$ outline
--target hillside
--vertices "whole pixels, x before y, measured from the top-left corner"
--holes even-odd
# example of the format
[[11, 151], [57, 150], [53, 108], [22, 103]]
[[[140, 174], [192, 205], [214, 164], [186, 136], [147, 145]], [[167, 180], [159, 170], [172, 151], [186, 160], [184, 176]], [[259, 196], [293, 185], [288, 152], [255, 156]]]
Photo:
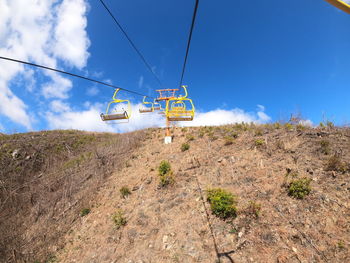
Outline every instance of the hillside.
[[[0, 231], [1, 257], [6, 262], [226, 262], [350, 262], [350, 179], [350, 129], [329, 127], [321, 128], [274, 124], [260, 126], [239, 124], [219, 127], [173, 128], [174, 142], [168, 146], [163, 144], [163, 130], [153, 129], [122, 135], [86, 133], [73, 131], [58, 131], [1, 136], [1, 190]], [[222, 219], [211, 212], [207, 189], [220, 188], [236, 195], [237, 215]], [[300, 200], [292, 196], [291, 183], [302, 178], [310, 179], [310, 193]], [[168, 185], [161, 186], [158, 168], [162, 160], [167, 160], [171, 166], [171, 179]], [[124, 186], [124, 197], [119, 192]]]

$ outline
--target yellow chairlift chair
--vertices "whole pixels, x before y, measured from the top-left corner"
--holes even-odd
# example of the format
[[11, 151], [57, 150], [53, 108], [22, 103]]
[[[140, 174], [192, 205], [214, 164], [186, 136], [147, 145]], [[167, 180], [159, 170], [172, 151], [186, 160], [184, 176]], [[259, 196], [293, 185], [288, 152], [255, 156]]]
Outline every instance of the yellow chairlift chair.
[[[146, 100], [146, 96], [144, 96], [143, 101], [142, 103], [144, 104], [143, 108], [140, 108], [139, 111], [141, 113], [146, 113], [153, 112], [154, 110], [154, 103], [150, 102], [147, 102]], [[150, 105], [150, 107], [148, 106], [146, 105]]]
[[[131, 104], [129, 100], [121, 100], [116, 98], [117, 94], [118, 93], [120, 89], [116, 89], [113, 96], [112, 101], [109, 102], [105, 114], [101, 113], [100, 118], [101, 116], [102, 121], [124, 120], [129, 120], [129, 119], [131, 115]], [[111, 111], [110, 109], [112, 104], [116, 104], [116, 105], [115, 109]], [[125, 105], [126, 106], [126, 110], [122, 107]]]
[[185, 92], [185, 96], [180, 96], [176, 98], [168, 100], [166, 105], [165, 114], [168, 120], [171, 121], [192, 121], [194, 117], [195, 112], [195, 108], [192, 100], [186, 97], [188, 96], [188, 95], [186, 86], [182, 86]]

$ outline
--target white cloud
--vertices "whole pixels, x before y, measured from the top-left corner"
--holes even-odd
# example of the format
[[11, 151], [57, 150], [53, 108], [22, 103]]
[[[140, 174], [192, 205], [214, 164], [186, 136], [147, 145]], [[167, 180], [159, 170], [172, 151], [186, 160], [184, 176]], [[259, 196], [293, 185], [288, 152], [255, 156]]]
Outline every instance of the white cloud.
[[69, 104], [59, 100], [55, 100], [50, 103], [50, 107], [52, 111], [58, 113], [70, 111], [70, 108]]
[[88, 88], [88, 89], [86, 93], [88, 96], [95, 96], [99, 93], [99, 89], [96, 87], [95, 86]]
[[42, 89], [42, 93], [43, 95], [46, 99], [51, 98], [56, 98], [65, 99], [69, 97], [68, 94], [69, 91], [72, 87], [72, 82], [68, 79], [62, 77], [62, 76], [52, 72], [49, 72], [46, 74], [51, 75], [52, 81], [43, 85]]
[[85, 15], [87, 11], [87, 3], [83, 0], [64, 0], [62, 4], [58, 7], [57, 16], [57, 25], [55, 29], [55, 43], [53, 51], [56, 57], [62, 58], [65, 61], [81, 69], [86, 65], [89, 54], [87, 50], [90, 44], [90, 42], [87, 36], [85, 29], [87, 25], [87, 20]]
[[[132, 110], [131, 117], [128, 123], [114, 124], [109, 124], [100, 120], [100, 113], [105, 111], [101, 104], [89, 105], [86, 106], [90, 106], [87, 110], [77, 111], [69, 110], [58, 114], [48, 113], [47, 118], [50, 128], [55, 129], [75, 129], [91, 131], [123, 132], [127, 132], [152, 127], [165, 127], [165, 119], [163, 115], [156, 113], [158, 112], [143, 114], [139, 113], [140, 104], [132, 104]], [[191, 122], [180, 122], [178, 126], [211, 126], [247, 122], [263, 123], [270, 120], [270, 117], [261, 111], [254, 113], [248, 113], [240, 109], [227, 110], [217, 109], [209, 112], [199, 112], [195, 115], [195, 119]]]
[[[76, 67], [80, 68], [86, 65], [86, 61], [88, 56], [87, 49], [89, 45], [89, 41], [85, 31], [86, 27], [86, 19], [87, 3], [83, 0], [25, 0], [0, 0], [0, 55], [45, 65], [51, 67], [57, 67], [58, 63], [63, 62]], [[12, 62], [0, 61], [0, 114], [4, 115], [14, 122], [22, 125], [28, 129], [32, 127], [32, 113], [28, 112], [28, 107], [20, 97], [10, 86], [11, 81], [14, 77], [21, 76], [30, 83], [26, 88], [31, 92], [35, 90], [36, 86], [34, 78], [34, 71], [28, 67], [23, 66]], [[42, 85], [42, 95], [46, 98], [68, 98], [68, 93], [72, 86], [71, 81], [55, 73], [44, 71], [40, 71], [49, 78], [49, 83]], [[67, 23], [72, 23], [68, 26], [65, 26]], [[69, 10], [70, 7], [75, 10]], [[70, 47], [68, 43], [72, 43]]]

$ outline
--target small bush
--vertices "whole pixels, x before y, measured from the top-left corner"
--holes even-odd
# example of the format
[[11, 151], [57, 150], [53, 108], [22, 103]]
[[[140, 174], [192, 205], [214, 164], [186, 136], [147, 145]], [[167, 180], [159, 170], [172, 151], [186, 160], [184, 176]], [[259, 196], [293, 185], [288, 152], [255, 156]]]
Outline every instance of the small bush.
[[263, 130], [261, 128], [257, 128], [255, 131], [255, 136], [262, 136], [263, 134]]
[[210, 204], [212, 213], [217, 216], [223, 219], [230, 218], [230, 217], [235, 218], [237, 215], [237, 197], [231, 193], [219, 188], [214, 188], [216, 189], [211, 189], [207, 190], [207, 200]]
[[280, 129], [281, 128], [281, 124], [278, 122], [277, 122], [273, 124], [273, 127], [276, 129]]
[[181, 151], [183, 152], [189, 150], [190, 146], [188, 143], [183, 143], [181, 146]]
[[164, 175], [170, 172], [171, 170], [171, 166], [169, 162], [164, 160], [163, 161], [162, 160], [158, 169], [159, 173], [159, 175]]
[[265, 141], [262, 139], [256, 139], [254, 143], [256, 147], [260, 147], [264, 145], [265, 145]]
[[323, 140], [321, 141], [320, 142], [320, 149], [321, 153], [326, 154], [324, 155], [329, 155], [331, 151], [330, 146], [330, 142], [327, 140]]
[[335, 171], [343, 173], [347, 172], [349, 170], [346, 164], [336, 155], [334, 155], [327, 161], [325, 170], [328, 171]]
[[334, 125], [335, 126], [333, 122], [329, 121], [327, 121], [326, 124], [327, 127], [332, 129], [333, 127], [334, 129]]
[[190, 141], [194, 141], [195, 139], [193, 135], [189, 134], [186, 136], [187, 141], [189, 142]]
[[294, 180], [290, 182], [288, 189], [288, 194], [293, 197], [298, 199], [302, 199], [311, 192], [311, 188], [310, 183], [311, 183], [311, 179], [307, 178], [303, 178], [295, 180]]
[[296, 127], [297, 131], [300, 132], [304, 131], [306, 128], [307, 127], [301, 124], [297, 124]]
[[85, 208], [81, 210], [80, 215], [82, 217], [83, 217], [89, 214], [91, 210], [89, 208]]
[[120, 191], [121, 197], [125, 199], [127, 197], [131, 194], [131, 192], [128, 187], [124, 186], [121, 188], [120, 187]]
[[246, 211], [247, 215], [254, 216], [252, 217], [258, 218], [260, 214], [261, 208], [261, 204], [257, 203], [253, 201], [249, 201], [248, 208], [247, 206]]
[[159, 168], [158, 168], [160, 180], [160, 185], [161, 187], [165, 187], [166, 186], [174, 183], [173, 172], [172, 172], [170, 163], [167, 161], [162, 161], [160, 164]]
[[231, 136], [227, 136], [225, 137], [224, 138], [224, 144], [225, 146], [232, 145], [234, 142], [234, 138], [230, 137]]
[[293, 125], [289, 123], [286, 123], [284, 126], [286, 130], [291, 131], [293, 130]]
[[341, 240], [339, 242], [338, 240], [337, 247], [340, 249], [345, 249], [346, 247], [345, 246], [345, 242]]
[[114, 215], [113, 215], [112, 219], [117, 229], [121, 228], [122, 226], [126, 225], [127, 221], [125, 217], [124, 218], [124, 214], [123, 211], [119, 210], [118, 209]]

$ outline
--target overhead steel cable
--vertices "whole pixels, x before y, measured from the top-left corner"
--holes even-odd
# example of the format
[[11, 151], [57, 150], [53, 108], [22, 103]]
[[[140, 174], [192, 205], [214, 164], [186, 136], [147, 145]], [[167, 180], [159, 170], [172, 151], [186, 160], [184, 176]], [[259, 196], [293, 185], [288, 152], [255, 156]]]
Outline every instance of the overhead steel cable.
[[150, 65], [145, 58], [138, 48], [136, 46], [127, 33], [110, 10], [103, 0], [100, 0], [101, 3], [107, 11], [114, 21], [118, 27], [122, 32], [127, 39], [130, 44], [139, 56], [147, 68], [153, 75], [159, 84], [163, 89], [164, 87], [161, 81]]
[[182, 71], [180, 82], [180, 87], [182, 86], [183, 82], [184, 75], [186, 67], [188, 55], [189, 53], [191, 43], [192, 35], [195, 23], [197, 13], [199, 2], [199, 0], [196, 0], [196, 1], [193, 14], [192, 21], [190, 29], [189, 36], [187, 44], [186, 52], [183, 66]]
[[24, 61], [11, 58], [7, 57], [0, 56], [0, 59], [10, 61], [19, 63], [31, 66], [48, 70], [64, 74], [72, 76], [78, 78], [93, 82], [106, 86], [116, 89], [119, 89], [136, 95], [150, 98], [154, 99], [155, 98], [127, 89], [118, 87], [114, 85], [104, 82], [86, 77], [72, 73], [60, 70], [53, 68]]

